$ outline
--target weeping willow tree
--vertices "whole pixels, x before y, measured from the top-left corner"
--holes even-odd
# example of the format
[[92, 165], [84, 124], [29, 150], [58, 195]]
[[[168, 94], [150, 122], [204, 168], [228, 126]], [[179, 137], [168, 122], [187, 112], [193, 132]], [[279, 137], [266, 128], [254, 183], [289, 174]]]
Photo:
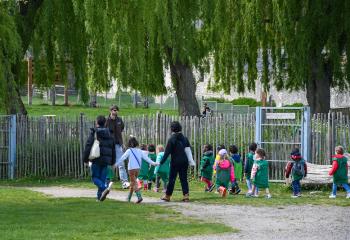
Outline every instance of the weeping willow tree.
[[[133, 0], [131, 1], [100, 1], [97, 6], [88, 10], [106, 16], [106, 20], [109, 24], [107, 31], [111, 31], [112, 48], [108, 60], [110, 68], [109, 76], [115, 77], [122, 87], [131, 87], [145, 95], [157, 95], [166, 93], [164, 78], [164, 69], [170, 69], [172, 85], [177, 95], [179, 104], [179, 115], [200, 115], [199, 108], [195, 95], [196, 84], [192, 69], [203, 67], [210, 46], [206, 44], [206, 28], [201, 19], [203, 11], [199, 0], [190, 1], [176, 0], [149, 0], [139, 1]], [[87, 20], [87, 24], [94, 31], [103, 32], [106, 28]]]
[[[132, 88], [139, 91], [144, 95], [158, 95], [166, 93], [164, 78], [164, 69], [169, 69], [171, 73], [172, 84], [177, 94], [179, 105], [179, 114], [184, 115], [199, 115], [199, 108], [195, 95], [196, 85], [193, 73], [194, 68], [203, 69], [210, 46], [206, 40], [208, 33], [208, 24], [204, 23], [204, 11], [200, 0], [189, 1], [177, 0], [168, 1], [152, 0], [129, 1], [103, 0], [99, 1], [93, 0], [13, 0], [0, 3], [4, 14], [12, 24], [12, 38], [19, 38], [12, 54], [13, 58], [7, 60], [7, 72], [12, 73], [13, 79], [10, 85], [16, 89], [16, 100], [5, 96], [5, 105], [13, 104], [12, 108], [7, 107], [7, 111], [12, 113], [19, 112], [25, 113], [25, 109], [19, 95], [21, 63], [27, 50], [34, 55], [34, 82], [38, 87], [49, 88], [54, 84], [57, 65], [63, 82], [67, 83], [67, 69], [71, 66], [74, 70], [76, 81], [76, 86], [80, 91], [83, 100], [87, 101], [88, 89], [93, 93], [108, 90], [113, 79], [117, 79], [119, 86]], [[2, 79], [9, 79], [8, 75]]]
[[307, 101], [313, 112], [328, 112], [330, 108], [330, 90], [332, 86], [340, 90], [348, 89], [350, 81], [350, 65], [348, 59], [350, 59], [350, 2], [346, 0], [307, 0], [303, 1], [297, 0], [230, 0], [226, 1], [216, 1], [208, 18], [213, 15], [211, 39], [213, 47], [214, 72], [215, 80], [210, 87], [214, 89], [222, 89], [229, 92], [232, 86], [240, 92], [254, 89], [256, 80], [258, 76], [257, 59], [262, 59], [261, 80], [264, 90], [267, 91], [273, 83], [279, 90], [283, 89], [294, 90], [306, 90]]

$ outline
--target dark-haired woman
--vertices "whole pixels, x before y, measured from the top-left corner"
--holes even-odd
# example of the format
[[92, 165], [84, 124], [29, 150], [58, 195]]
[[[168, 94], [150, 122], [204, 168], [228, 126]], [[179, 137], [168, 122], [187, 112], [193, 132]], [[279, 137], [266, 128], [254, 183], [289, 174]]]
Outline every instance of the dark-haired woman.
[[130, 184], [129, 194], [127, 199], [130, 203], [132, 196], [133, 192], [135, 191], [137, 198], [136, 204], [137, 203], [139, 203], [143, 201], [140, 190], [138, 189], [137, 182], [137, 178], [141, 167], [142, 159], [153, 165], [158, 165], [158, 163], [156, 163], [149, 158], [146, 153], [145, 153], [140, 149], [138, 148], [139, 144], [136, 138], [131, 136], [129, 139], [128, 144], [128, 148], [126, 151], [118, 161], [116, 164], [117, 166], [127, 159], [129, 159], [128, 166], [128, 170], [131, 183]]
[[167, 188], [166, 193], [161, 199], [165, 201], [170, 201], [173, 192], [176, 179], [178, 173], [180, 179], [183, 195], [183, 201], [189, 201], [189, 190], [187, 177], [187, 173], [189, 162], [193, 161], [191, 153], [190, 146], [188, 139], [181, 133], [182, 128], [179, 122], [173, 121], [170, 126], [172, 134], [167, 143], [164, 155], [160, 163], [162, 165], [171, 154], [170, 168], [169, 181]]

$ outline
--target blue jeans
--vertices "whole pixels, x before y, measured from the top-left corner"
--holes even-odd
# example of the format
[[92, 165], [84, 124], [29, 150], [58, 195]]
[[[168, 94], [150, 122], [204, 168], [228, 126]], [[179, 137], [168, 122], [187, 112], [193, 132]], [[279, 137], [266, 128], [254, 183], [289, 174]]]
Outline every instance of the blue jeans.
[[95, 163], [92, 163], [91, 168], [92, 179], [93, 183], [97, 186], [98, 189], [97, 194], [97, 199], [100, 199], [102, 193], [106, 188], [106, 182], [107, 170], [107, 166], [100, 165]]
[[[118, 166], [119, 170], [119, 175], [120, 179], [122, 182], [126, 182], [128, 181], [128, 177], [125, 166], [125, 163], [123, 162]], [[123, 150], [121, 145], [117, 144], [115, 145], [116, 157], [116, 163], [120, 159], [123, 154]]]
[[[347, 184], [338, 184], [340, 185], [344, 188], [347, 193], [350, 193], [350, 186]], [[337, 184], [333, 183], [332, 190], [332, 194], [335, 195], [336, 195], [337, 191]]]
[[301, 187], [300, 180], [293, 180], [292, 183], [293, 194], [296, 195], [300, 193], [301, 191]]

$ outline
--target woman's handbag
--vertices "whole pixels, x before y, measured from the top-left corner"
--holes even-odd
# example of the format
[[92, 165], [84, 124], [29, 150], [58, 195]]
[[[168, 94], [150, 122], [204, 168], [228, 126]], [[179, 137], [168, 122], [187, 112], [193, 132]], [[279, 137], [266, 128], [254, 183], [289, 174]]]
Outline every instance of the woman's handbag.
[[90, 152], [90, 154], [88, 158], [90, 160], [92, 160], [100, 157], [100, 144], [99, 146], [100, 142], [97, 139], [97, 133], [95, 132], [93, 145], [92, 146]]

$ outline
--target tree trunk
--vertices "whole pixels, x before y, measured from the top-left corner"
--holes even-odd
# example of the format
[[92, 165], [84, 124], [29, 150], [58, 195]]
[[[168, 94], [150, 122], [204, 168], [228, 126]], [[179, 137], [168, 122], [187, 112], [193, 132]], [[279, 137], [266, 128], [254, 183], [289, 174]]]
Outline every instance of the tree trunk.
[[19, 83], [20, 71], [21, 66], [22, 68], [22, 60], [27, 50], [34, 31], [35, 25], [35, 18], [37, 10], [39, 9], [43, 2], [43, 0], [33, 0], [31, 1], [19, 1], [19, 15], [16, 19], [16, 23], [19, 34], [21, 38], [22, 46], [22, 54], [16, 64], [12, 66], [14, 76], [14, 80], [9, 79], [8, 88], [10, 97], [7, 99], [5, 104], [7, 113], [12, 114], [20, 113], [26, 116], [27, 112], [20, 95], [19, 86], [16, 84]]
[[311, 109], [311, 113], [328, 113], [330, 109], [330, 100], [331, 96], [330, 91], [332, 79], [332, 64], [328, 61], [318, 61], [314, 57], [310, 65], [311, 69], [311, 75], [306, 87], [306, 95], [308, 103]]
[[173, 85], [175, 89], [178, 100], [178, 108], [180, 116], [200, 116], [200, 112], [198, 103], [195, 95], [196, 89], [196, 85], [192, 70], [188, 65], [180, 63], [178, 60], [175, 64], [171, 63], [170, 64], [171, 76]]

